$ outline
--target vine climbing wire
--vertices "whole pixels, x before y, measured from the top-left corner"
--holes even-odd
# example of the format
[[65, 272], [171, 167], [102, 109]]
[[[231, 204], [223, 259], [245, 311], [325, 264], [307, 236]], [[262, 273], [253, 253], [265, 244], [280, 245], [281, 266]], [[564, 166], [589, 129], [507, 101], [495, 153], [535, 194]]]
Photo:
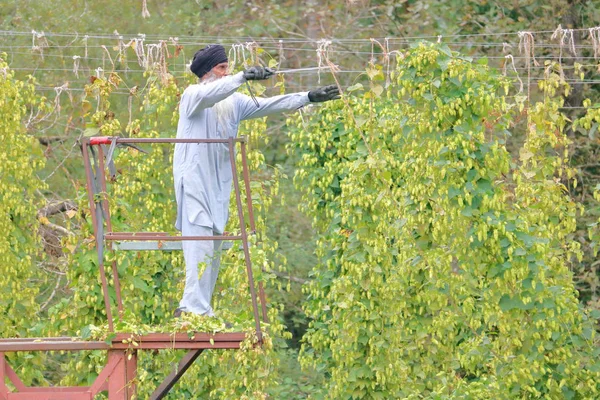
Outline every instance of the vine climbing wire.
[[[409, 44], [419, 40], [438, 40], [450, 48], [458, 50], [468, 46], [475, 57], [486, 57], [491, 65], [505, 71], [517, 87], [531, 98], [533, 86], [544, 77], [547, 62], [558, 62], [566, 83], [575, 86], [598, 84], [597, 72], [600, 68], [597, 63], [600, 45], [600, 27], [591, 27], [578, 30], [566, 30], [559, 27], [553, 31], [502, 32], [493, 34], [393, 37], [360, 39], [332, 38], [318, 40], [285, 37], [279, 38], [251, 38], [239, 36], [228, 37], [137, 34], [99, 34], [90, 32], [76, 33], [6, 30], [0, 31], [0, 52], [6, 52], [10, 68], [21, 76], [32, 75], [37, 78], [36, 90], [55, 99], [55, 124], [49, 124], [39, 134], [70, 138], [54, 142], [48, 146], [49, 167], [54, 171], [63, 164], [65, 157], [72, 157], [71, 148], [81, 136], [83, 118], [76, 118], [78, 109], [86, 109], [92, 102], [87, 84], [102, 75], [117, 76], [111, 94], [127, 113], [126, 121], [131, 121], [133, 109], [143, 106], [143, 99], [148, 88], [147, 75], [156, 76], [164, 83], [168, 80], [191, 81], [188, 66], [191, 54], [201, 45], [216, 41], [229, 46], [232, 69], [249, 62], [276, 63], [282, 84], [289, 90], [303, 91], [323, 78], [323, 71], [329, 71], [326, 79], [333, 80], [342, 89], [359, 80], [370, 63], [382, 65], [385, 71], [386, 87], [390, 82], [390, 69], [399, 59]], [[587, 79], [571, 76], [567, 71], [584, 72]], [[574, 32], [581, 33], [582, 37], [577, 43]], [[49, 172], [45, 179], [52, 180], [56, 175]], [[270, 88], [265, 94], [274, 93], [280, 88]], [[256, 57], [259, 46], [262, 54], [260, 60]], [[575, 110], [580, 105], [567, 105]], [[568, 60], [570, 65], [562, 65]]]

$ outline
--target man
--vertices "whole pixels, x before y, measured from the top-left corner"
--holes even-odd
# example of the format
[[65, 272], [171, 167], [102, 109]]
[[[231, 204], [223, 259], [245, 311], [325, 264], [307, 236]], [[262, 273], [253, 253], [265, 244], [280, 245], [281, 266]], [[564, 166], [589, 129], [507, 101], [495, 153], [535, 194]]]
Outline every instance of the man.
[[[280, 112], [296, 110], [311, 102], [322, 102], [340, 98], [339, 89], [334, 85], [307, 92], [302, 92], [254, 100], [250, 97], [236, 92], [238, 88], [248, 80], [265, 80], [274, 74], [273, 69], [256, 66], [234, 75], [228, 75], [228, 62], [225, 50], [221, 45], [209, 45], [196, 53], [190, 67], [191, 71], [200, 79], [199, 84], [190, 85], [182, 95], [179, 108], [180, 114], [176, 138], [227, 138], [236, 136], [240, 121], [252, 118], [258, 118]], [[222, 235], [227, 221], [232, 180], [228, 144], [188, 143], [178, 143], [175, 147], [173, 169], [177, 206], [176, 228], [181, 231], [183, 236], [207, 236]], [[177, 318], [183, 311], [210, 316], [215, 315], [210, 303], [219, 271], [221, 241], [182, 241], [186, 270], [186, 279], [183, 297], [174, 314]], [[202, 276], [198, 279], [198, 264], [207, 264]]]

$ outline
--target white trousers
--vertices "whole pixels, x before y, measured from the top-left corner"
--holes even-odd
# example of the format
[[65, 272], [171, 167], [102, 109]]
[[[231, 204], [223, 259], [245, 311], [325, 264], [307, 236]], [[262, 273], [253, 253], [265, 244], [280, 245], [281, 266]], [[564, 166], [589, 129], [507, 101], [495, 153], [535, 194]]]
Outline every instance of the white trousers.
[[[183, 250], [186, 267], [186, 276], [184, 293], [182, 299], [179, 304], [181, 311], [210, 316], [215, 316], [214, 312], [211, 306], [211, 300], [219, 273], [222, 241], [218, 240], [208, 241], [182, 241]], [[182, 236], [213, 236], [217, 234], [212, 228], [203, 226], [195, 225], [189, 222], [185, 205], [182, 208]], [[199, 271], [203, 271], [201, 277], [199, 277]]]

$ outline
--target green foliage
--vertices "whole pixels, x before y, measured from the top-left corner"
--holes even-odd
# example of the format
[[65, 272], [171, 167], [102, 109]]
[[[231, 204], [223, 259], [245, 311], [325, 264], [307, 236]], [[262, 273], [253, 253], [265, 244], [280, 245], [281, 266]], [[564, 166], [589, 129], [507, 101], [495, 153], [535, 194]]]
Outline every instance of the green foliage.
[[36, 175], [37, 170], [44, 164], [37, 141], [28, 134], [23, 124], [24, 119], [29, 107], [35, 106], [40, 100], [35, 94], [33, 82], [25, 82], [14, 79], [14, 74], [3, 59], [6, 55], [2, 54], [0, 60], [0, 136], [2, 140], [0, 144], [0, 201], [3, 206], [3, 211], [0, 215], [0, 227], [2, 234], [0, 241], [0, 263], [3, 269], [0, 279], [0, 286], [9, 289], [0, 291], [0, 304], [3, 310], [0, 331], [1, 337], [26, 336], [27, 328], [34, 322], [37, 309], [35, 298], [39, 289], [32, 285], [31, 278], [36, 275], [34, 262], [39, 252], [39, 244], [36, 232], [38, 227], [35, 191], [43, 187]]
[[[4, 60], [6, 54], [0, 54], [0, 202], [2, 209], [0, 216], [0, 281], [0, 307], [2, 311], [0, 318], [0, 337], [29, 337], [28, 331], [38, 322], [39, 303], [35, 300], [46, 278], [38, 269], [37, 264], [41, 257], [40, 241], [37, 234], [40, 224], [36, 216], [39, 205], [39, 198], [36, 193], [45, 186], [37, 176], [38, 170], [44, 166], [44, 160], [37, 141], [28, 132], [24, 124], [26, 115], [30, 116], [27, 123], [32, 125], [36, 122], [34, 115], [44, 114], [45, 101], [36, 94], [33, 80], [25, 82], [16, 79]], [[27, 357], [11, 357], [25, 381], [30, 382], [32, 378], [40, 378], [39, 370], [31, 368], [31, 362], [36, 360], [26, 360]], [[48, 219], [42, 218], [41, 223], [48, 223]]]
[[518, 107], [507, 103], [508, 82], [482, 63], [474, 63], [439, 45], [420, 44], [406, 53], [392, 77], [393, 84], [383, 92], [381, 67], [370, 66], [371, 89], [320, 108], [306, 125], [297, 120], [289, 151], [302, 154], [295, 179], [305, 198], [303, 209], [312, 216], [319, 233], [317, 253], [321, 260], [311, 273], [315, 279], [306, 287], [310, 298], [304, 307], [311, 320], [300, 359], [330, 377], [318, 397], [337, 398], [574, 398], [595, 398], [598, 393], [598, 369], [593, 326], [579, 307], [569, 268], [570, 257], [578, 254], [578, 246], [568, 237], [575, 227], [575, 205], [565, 193], [559, 178], [566, 174], [564, 120], [552, 99], [531, 107], [528, 136], [517, 161], [505, 150], [511, 109]]

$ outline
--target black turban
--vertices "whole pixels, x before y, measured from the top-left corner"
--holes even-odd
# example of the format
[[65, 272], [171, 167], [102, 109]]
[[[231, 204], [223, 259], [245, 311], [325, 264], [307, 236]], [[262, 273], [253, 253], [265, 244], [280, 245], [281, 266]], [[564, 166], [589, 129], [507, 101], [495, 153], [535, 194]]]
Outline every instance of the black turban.
[[190, 70], [197, 76], [201, 78], [213, 68], [217, 65], [228, 61], [224, 47], [216, 44], [212, 44], [196, 52], [193, 60], [190, 66]]

